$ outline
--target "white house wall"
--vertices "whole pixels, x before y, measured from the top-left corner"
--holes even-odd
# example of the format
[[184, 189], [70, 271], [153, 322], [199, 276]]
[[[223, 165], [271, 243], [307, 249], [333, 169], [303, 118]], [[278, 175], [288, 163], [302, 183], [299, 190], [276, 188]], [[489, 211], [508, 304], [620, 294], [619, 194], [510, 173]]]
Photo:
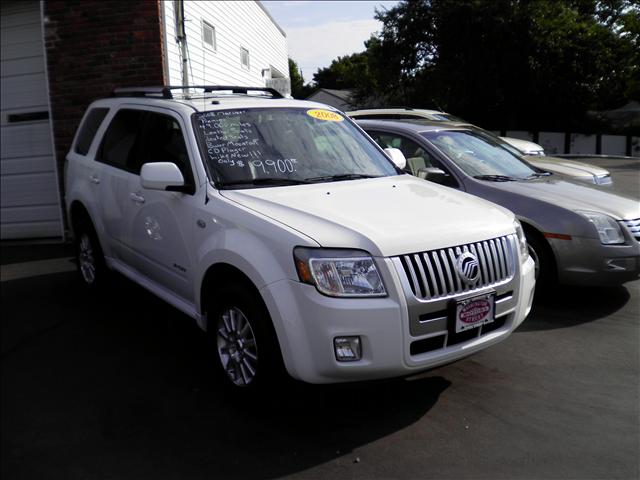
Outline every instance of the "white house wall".
[[[250, 86], [264, 86], [266, 77], [262, 75], [262, 70], [272, 67], [288, 77], [288, 66], [286, 38], [259, 4], [252, 1], [192, 1], [186, 0], [184, 6], [189, 64], [189, 85], [208, 84]], [[176, 40], [174, 1], [163, 1], [165, 27], [168, 80], [171, 85], [182, 85], [180, 48]], [[217, 48], [215, 52], [203, 43], [202, 34], [202, 20], [215, 27]], [[241, 47], [247, 49], [250, 55], [250, 66], [248, 70], [241, 65]]]

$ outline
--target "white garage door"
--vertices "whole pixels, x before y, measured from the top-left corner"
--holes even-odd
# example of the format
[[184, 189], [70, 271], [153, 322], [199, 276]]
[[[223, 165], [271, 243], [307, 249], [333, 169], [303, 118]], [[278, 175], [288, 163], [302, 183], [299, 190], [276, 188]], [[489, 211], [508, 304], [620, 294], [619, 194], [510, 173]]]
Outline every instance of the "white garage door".
[[61, 237], [63, 233], [57, 172], [53, 150], [46, 79], [40, 6], [39, 1], [3, 1], [1, 13], [1, 88], [0, 199], [0, 238], [11, 239], [46, 237]]

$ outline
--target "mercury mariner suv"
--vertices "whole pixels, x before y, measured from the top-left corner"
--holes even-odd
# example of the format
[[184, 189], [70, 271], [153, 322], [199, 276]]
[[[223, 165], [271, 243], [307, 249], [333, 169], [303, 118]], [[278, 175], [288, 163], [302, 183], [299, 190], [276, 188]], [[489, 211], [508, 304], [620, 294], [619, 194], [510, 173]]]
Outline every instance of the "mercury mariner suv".
[[534, 262], [529, 256], [522, 229], [510, 211], [484, 200], [403, 173], [405, 159], [398, 149], [383, 150], [346, 116], [326, 105], [284, 98], [273, 89], [239, 87], [162, 87], [116, 90], [113, 96], [90, 104], [66, 159], [66, 207], [76, 240], [79, 270], [86, 287], [97, 288], [110, 270], [116, 270], [191, 317], [207, 332], [213, 364], [231, 386], [254, 388], [270, 384], [281, 372], [308, 383], [325, 383], [407, 376], [459, 359], [505, 339], [524, 320], [531, 307], [534, 285]]

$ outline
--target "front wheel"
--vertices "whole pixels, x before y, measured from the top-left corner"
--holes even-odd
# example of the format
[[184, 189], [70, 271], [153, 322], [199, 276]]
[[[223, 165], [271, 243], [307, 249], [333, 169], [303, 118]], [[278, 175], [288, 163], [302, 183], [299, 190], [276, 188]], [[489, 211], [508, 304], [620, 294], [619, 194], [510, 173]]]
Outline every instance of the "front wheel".
[[538, 289], [543, 290], [547, 289], [556, 283], [556, 279], [555, 264], [552, 252], [547, 244], [537, 236], [530, 233], [526, 233], [526, 237], [528, 246], [529, 253], [535, 263], [535, 277]]
[[257, 377], [259, 361], [256, 336], [245, 314], [236, 305], [224, 309], [217, 318], [216, 331], [216, 342], [218, 357], [222, 368], [230, 381], [235, 385], [241, 387], [250, 385]]
[[207, 333], [214, 364], [226, 383], [236, 390], [251, 391], [264, 388], [282, 379], [284, 370], [276, 335], [267, 310], [256, 292], [244, 285], [228, 285], [217, 292], [212, 302], [213, 306], [207, 314]]

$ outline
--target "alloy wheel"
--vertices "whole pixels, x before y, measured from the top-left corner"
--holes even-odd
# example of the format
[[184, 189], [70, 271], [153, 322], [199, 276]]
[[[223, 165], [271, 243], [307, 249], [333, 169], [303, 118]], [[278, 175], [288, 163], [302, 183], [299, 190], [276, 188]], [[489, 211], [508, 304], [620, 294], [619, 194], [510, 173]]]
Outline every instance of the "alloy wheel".
[[255, 335], [248, 320], [241, 310], [236, 307], [231, 307], [224, 310], [218, 318], [217, 331], [217, 350], [223, 369], [230, 380], [237, 386], [244, 387], [252, 383], [256, 376], [258, 361], [258, 354]]
[[94, 284], [96, 277], [96, 264], [90, 237], [87, 233], [83, 233], [80, 238], [79, 245], [79, 253], [78, 257], [80, 271], [85, 282], [90, 285]]

